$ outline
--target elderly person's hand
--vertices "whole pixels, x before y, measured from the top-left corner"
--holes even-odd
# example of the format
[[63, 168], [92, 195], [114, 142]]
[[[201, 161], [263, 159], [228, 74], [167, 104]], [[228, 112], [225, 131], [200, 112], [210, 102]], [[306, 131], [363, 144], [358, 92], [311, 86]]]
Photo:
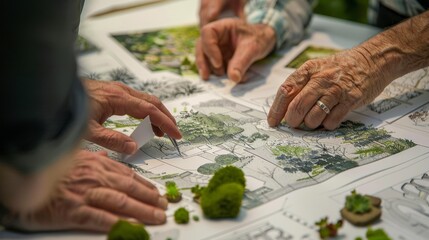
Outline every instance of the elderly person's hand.
[[201, 38], [197, 41], [196, 52], [196, 63], [201, 77], [205, 80], [209, 79], [210, 72], [219, 76], [224, 75], [226, 70], [229, 78], [236, 82], [241, 82], [246, 72], [252, 63], [263, 58], [269, 54], [275, 45], [276, 39], [274, 29], [268, 25], [262, 24], [249, 24], [242, 20], [238, 19], [221, 19], [204, 26], [201, 31]]
[[270, 126], [275, 127], [284, 119], [289, 126], [294, 127], [298, 127], [304, 122], [305, 127], [313, 129], [323, 125], [326, 129], [331, 130], [337, 128], [348, 112], [352, 110], [370, 103], [375, 97], [379, 95], [389, 82], [385, 79], [382, 71], [369, 59], [365, 56], [365, 52], [360, 47], [342, 52], [326, 58], [310, 60], [304, 63], [300, 68], [290, 75], [280, 87], [270, 110], [268, 117], [268, 122]]
[[240, 18], [244, 20], [244, 7], [247, 0], [201, 0], [199, 13], [200, 21], [200, 27], [202, 27], [209, 23], [218, 19], [223, 10], [229, 9], [232, 10], [235, 15]]
[[107, 129], [102, 126], [103, 122], [113, 115], [123, 115], [127, 114], [133, 117], [140, 119], [150, 116], [154, 132], [158, 136], [163, 136], [165, 133], [176, 139], [181, 139], [181, 134], [176, 125], [175, 119], [159, 99], [151, 95], [134, 90], [121, 83], [113, 82], [106, 82], [90, 80], [86, 80], [85, 83], [92, 104], [91, 115], [89, 122], [89, 134], [84, 138], [109, 149], [123, 153], [132, 154], [137, 150], [137, 146], [133, 139], [126, 135], [113, 130]]
[[352, 49], [347, 50], [327, 58], [308, 61], [290, 76], [286, 80], [279, 89], [268, 116], [268, 124], [273, 127], [277, 126], [283, 119], [292, 127], [297, 127], [304, 123], [307, 128], [315, 128], [322, 125], [329, 130], [336, 129], [348, 112], [352, 110], [370, 103], [379, 95], [388, 84], [397, 78], [408, 73], [429, 65], [429, 49], [428, 45], [429, 33], [429, 10], [379, 34]]
[[130, 218], [145, 224], [163, 224], [166, 220], [165, 210], [168, 204], [167, 200], [159, 194], [158, 190], [150, 183], [139, 176], [131, 169], [106, 157], [103, 153], [96, 153], [81, 151], [76, 155], [68, 172], [56, 184], [48, 200], [45, 204], [31, 211], [11, 211], [3, 217], [2, 224], [7, 227], [29, 231], [74, 230], [83, 230], [107, 232], [116, 221], [121, 218]]

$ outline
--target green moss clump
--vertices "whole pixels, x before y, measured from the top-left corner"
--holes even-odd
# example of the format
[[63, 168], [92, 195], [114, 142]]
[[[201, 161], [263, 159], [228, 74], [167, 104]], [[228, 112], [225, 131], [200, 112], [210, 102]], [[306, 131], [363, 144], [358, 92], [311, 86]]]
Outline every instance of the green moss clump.
[[111, 228], [108, 234], [108, 240], [133, 240], [137, 239], [142, 240], [149, 240], [150, 236], [146, 230], [145, 231], [144, 225], [138, 224], [134, 224], [127, 221], [121, 220], [120, 220], [114, 224]]
[[[392, 240], [382, 228], [377, 229], [373, 230], [372, 228], [368, 228], [366, 234], [366, 236], [367, 240]], [[363, 240], [363, 238], [362, 237], [358, 237], [354, 239], [357, 240]]]
[[245, 188], [245, 179], [244, 174], [241, 169], [233, 166], [227, 166], [217, 170], [212, 178], [211, 178], [207, 187], [201, 187], [197, 185], [191, 188], [192, 193], [194, 193], [194, 199], [201, 204], [204, 215], [209, 218], [231, 218], [236, 217], [239, 213]]
[[181, 224], [185, 224], [189, 222], [189, 211], [182, 207], [178, 209], [177, 209], [174, 214], [174, 218], [176, 223]]
[[236, 183], [240, 184], [244, 189], [245, 185], [245, 179], [244, 174], [241, 169], [238, 168], [233, 166], [227, 166], [222, 168], [215, 172], [214, 176], [210, 179], [209, 183], [206, 189], [208, 192], [212, 192], [217, 188], [222, 185], [228, 183]]
[[199, 217], [196, 215], [194, 215], [193, 218], [194, 221], [199, 221]]
[[239, 213], [241, 205], [244, 192], [244, 187], [240, 184], [233, 182], [221, 185], [210, 193], [207, 192], [201, 196], [201, 206], [205, 216], [212, 219], [221, 218], [231, 218], [236, 217]]
[[355, 192], [357, 191], [353, 190], [350, 196], [349, 194], [346, 198], [345, 208], [349, 211], [353, 213], [360, 214], [366, 213], [370, 211], [372, 207], [371, 200], [367, 197], [357, 193]]
[[392, 240], [386, 233], [382, 228], [373, 230], [374, 229], [368, 228], [367, 233], [366, 231], [366, 236], [368, 240]]

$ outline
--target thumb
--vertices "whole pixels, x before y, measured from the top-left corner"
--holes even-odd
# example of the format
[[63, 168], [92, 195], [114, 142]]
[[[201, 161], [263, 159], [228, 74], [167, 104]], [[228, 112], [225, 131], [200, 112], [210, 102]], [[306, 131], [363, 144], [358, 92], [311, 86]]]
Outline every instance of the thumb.
[[244, 9], [246, 4], [246, 0], [235, 0], [237, 1], [233, 1], [229, 3], [232, 4], [232, 10], [237, 17], [243, 20], [245, 20], [245, 16]]
[[133, 154], [137, 149], [137, 145], [134, 140], [130, 137], [122, 133], [109, 129], [105, 128], [95, 121], [91, 121], [89, 129], [89, 133], [86, 139], [99, 145], [114, 151], [127, 154]]
[[208, 14], [205, 16], [206, 20], [206, 24], [213, 21], [217, 20], [219, 16], [224, 8], [226, 0], [217, 1], [213, 1], [211, 0], [208, 5], [207, 8], [206, 14]]
[[257, 56], [255, 56], [255, 49], [250, 45], [252, 44], [246, 44], [240, 43], [235, 50], [233, 55], [231, 59], [228, 64], [228, 78], [235, 82], [241, 82], [243, 81], [243, 77], [250, 66], [257, 60]]

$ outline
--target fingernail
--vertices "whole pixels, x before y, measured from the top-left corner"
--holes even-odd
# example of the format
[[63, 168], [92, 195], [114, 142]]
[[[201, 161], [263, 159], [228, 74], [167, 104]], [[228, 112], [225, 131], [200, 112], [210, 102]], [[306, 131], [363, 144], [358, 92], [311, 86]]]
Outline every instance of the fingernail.
[[218, 69], [219, 68], [221, 67], [221, 64], [214, 59], [215, 58], [210, 57], [210, 61], [213, 67]]
[[124, 152], [128, 154], [134, 154], [136, 152], [137, 148], [137, 144], [134, 142], [127, 142], [126, 141], [125, 146]]
[[154, 216], [156, 220], [160, 223], [164, 223], [166, 220], [166, 216], [164, 211], [163, 210], [155, 209], [154, 212]]
[[158, 201], [158, 205], [157, 203], [158, 207], [159, 207], [163, 209], [167, 209], [168, 205], [168, 201], [167, 199], [163, 197], [159, 197]]
[[287, 99], [288, 91], [289, 89], [283, 86], [281, 86], [278, 90], [276, 97], [270, 109], [267, 120], [269, 126], [271, 127], [275, 127], [279, 125], [284, 116]]
[[268, 120], [268, 125], [271, 127], [276, 127], [278, 124], [276, 119], [272, 117], [268, 117], [267, 122]]
[[231, 80], [235, 82], [240, 82], [241, 80], [241, 72], [239, 70], [235, 69], [234, 69], [231, 74]]

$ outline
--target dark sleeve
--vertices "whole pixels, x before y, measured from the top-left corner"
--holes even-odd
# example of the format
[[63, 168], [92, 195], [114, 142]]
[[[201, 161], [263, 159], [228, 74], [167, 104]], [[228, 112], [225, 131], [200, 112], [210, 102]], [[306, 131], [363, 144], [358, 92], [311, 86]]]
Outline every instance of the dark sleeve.
[[0, 94], [0, 130], [1, 134], [0, 147], [0, 162], [7, 164], [24, 173], [30, 173], [41, 169], [56, 159], [62, 154], [76, 146], [86, 125], [87, 117], [87, 99], [82, 84], [77, 76], [74, 49], [75, 30], [79, 21], [80, 1], [64, 0], [42, 0], [38, 1], [16, 0], [6, 0], [3, 4], [4, 30], [2, 40], [3, 73]]

